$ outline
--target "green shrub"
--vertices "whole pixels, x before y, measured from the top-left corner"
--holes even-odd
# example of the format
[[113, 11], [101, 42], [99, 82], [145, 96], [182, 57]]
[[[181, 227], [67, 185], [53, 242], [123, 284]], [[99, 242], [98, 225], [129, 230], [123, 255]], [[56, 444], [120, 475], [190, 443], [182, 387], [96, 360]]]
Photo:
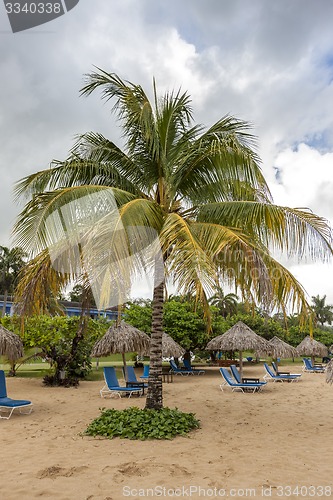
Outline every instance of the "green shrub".
[[101, 436], [111, 439], [115, 437], [143, 440], [150, 439], [171, 439], [178, 435], [184, 435], [193, 429], [199, 428], [200, 424], [193, 413], [184, 413], [177, 409], [164, 408], [160, 410], [146, 409], [140, 409], [136, 407], [132, 407], [124, 410], [104, 409], [99, 417], [92, 421], [86, 430], [84, 435], [95, 436]]

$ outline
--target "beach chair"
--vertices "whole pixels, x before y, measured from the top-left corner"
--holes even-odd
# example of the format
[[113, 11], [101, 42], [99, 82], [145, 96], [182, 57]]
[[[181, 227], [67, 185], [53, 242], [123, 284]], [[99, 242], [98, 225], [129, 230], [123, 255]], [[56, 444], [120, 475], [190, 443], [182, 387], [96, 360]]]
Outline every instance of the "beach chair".
[[254, 383], [260, 383], [258, 384], [266, 385], [266, 382], [260, 382], [259, 378], [255, 377], [242, 377], [241, 379], [240, 373], [237, 368], [236, 365], [230, 365], [230, 368], [232, 375], [237, 383], [241, 384]]
[[260, 383], [260, 381], [258, 378], [244, 377], [241, 379], [240, 373], [237, 368], [236, 365], [231, 365], [230, 368], [232, 374], [234, 378], [237, 383]]
[[180, 375], [184, 376], [193, 375], [193, 371], [189, 370], [178, 368], [174, 360], [169, 360], [170, 366], [170, 373], [177, 374], [175, 375]]
[[278, 367], [274, 361], [272, 361], [272, 365], [275, 375], [292, 375], [296, 377], [301, 377], [302, 375], [303, 374], [296, 373], [292, 373], [284, 371], [283, 372], [278, 369]]
[[[13, 413], [15, 409], [18, 409], [21, 414], [30, 414], [32, 410], [32, 405], [31, 401], [25, 400], [15, 400], [8, 397], [7, 398], [6, 382], [4, 370], [0, 370], [0, 419], [9, 419]], [[7, 417], [1, 415], [2, 411], [8, 413]]]
[[186, 359], [184, 359], [183, 362], [184, 368], [189, 371], [194, 375], [198, 375], [205, 374], [205, 370], [200, 369], [196, 369], [192, 367], [190, 361]]
[[313, 365], [311, 360], [307, 358], [303, 358], [303, 364], [304, 362], [303, 371], [307, 372], [316, 373], [324, 373], [326, 368], [322, 365]]
[[136, 376], [135, 371], [133, 366], [128, 366], [124, 367], [122, 368], [125, 381], [126, 381], [126, 387], [132, 387], [130, 386], [138, 387], [142, 387], [143, 391], [143, 395], [145, 390], [143, 389], [148, 388], [148, 384], [143, 382], [144, 381], [138, 381]]
[[149, 377], [149, 372], [150, 366], [148, 365], [144, 365], [144, 367], [143, 374], [139, 377], [142, 379], [148, 379]]
[[124, 387], [120, 386], [117, 377], [116, 372], [114, 367], [105, 367], [103, 368], [105, 383], [104, 387], [100, 390], [100, 394], [102, 398], [108, 397], [112, 397], [112, 395], [116, 395], [120, 398], [122, 393], [127, 394], [130, 398], [132, 394], [136, 394], [140, 396], [143, 394], [143, 387], [138, 386]]
[[231, 375], [227, 368], [220, 367], [220, 372], [224, 380], [224, 383], [220, 385], [221, 390], [223, 391], [225, 387], [231, 387], [232, 391], [233, 392], [238, 390], [242, 392], [257, 392], [261, 391], [263, 387], [268, 383], [266, 382], [250, 382], [246, 383], [244, 382], [239, 383], [234, 380]]
[[287, 374], [283, 375], [284, 374], [276, 375], [266, 362], [265, 364], [264, 362], [264, 366], [266, 373], [263, 378], [265, 379], [263, 380], [271, 380], [274, 382], [282, 382], [286, 381], [291, 382], [298, 381], [299, 377], [298, 375]]

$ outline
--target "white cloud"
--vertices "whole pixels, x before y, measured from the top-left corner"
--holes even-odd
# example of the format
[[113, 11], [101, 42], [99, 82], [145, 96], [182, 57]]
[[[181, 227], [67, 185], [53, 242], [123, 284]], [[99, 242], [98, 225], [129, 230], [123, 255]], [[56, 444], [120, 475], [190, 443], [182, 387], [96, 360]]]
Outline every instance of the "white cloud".
[[278, 170], [278, 174], [279, 184], [272, 185], [272, 189], [275, 201], [277, 203], [295, 207], [309, 207], [317, 214], [333, 221], [333, 153], [323, 153], [301, 142], [295, 150], [289, 148], [280, 152], [276, 158], [274, 165]]
[[[209, 125], [225, 114], [230, 113], [254, 124], [254, 131], [259, 137], [264, 172], [271, 186], [276, 202], [297, 206], [307, 206], [322, 215], [333, 220], [331, 197], [332, 188], [333, 120], [331, 105], [333, 98], [332, 34], [333, 3], [328, 0], [299, 0], [274, 2], [233, 0], [187, 0], [177, 1], [119, 0], [86, 2], [82, 0], [71, 12], [42, 28], [19, 34], [11, 35], [6, 15], [0, 16], [1, 43], [0, 68], [2, 79], [0, 99], [0, 133], [1, 143], [0, 166], [0, 244], [8, 244], [11, 227], [18, 210], [12, 199], [12, 185], [22, 176], [48, 166], [52, 158], [64, 158], [72, 144], [74, 135], [89, 130], [99, 131], [117, 141], [120, 135], [115, 121], [110, 115], [110, 104], [102, 105], [97, 94], [86, 99], [78, 97], [84, 74], [92, 71], [95, 65], [138, 83], [151, 92], [152, 76], [156, 77], [159, 91], [181, 87], [192, 95], [195, 120]], [[307, 266], [302, 267], [302, 276], [310, 285], [309, 294], [331, 293], [329, 289], [333, 276], [329, 267], [325, 281]], [[276, 184], [274, 167], [279, 167], [281, 184]]]

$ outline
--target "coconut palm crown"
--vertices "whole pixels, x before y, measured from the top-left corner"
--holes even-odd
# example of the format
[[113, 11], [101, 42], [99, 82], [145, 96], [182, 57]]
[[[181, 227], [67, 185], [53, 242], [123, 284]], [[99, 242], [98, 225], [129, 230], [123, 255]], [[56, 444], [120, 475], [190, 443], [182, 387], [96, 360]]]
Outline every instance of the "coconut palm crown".
[[[278, 308], [291, 306], [303, 312], [309, 309], [303, 289], [291, 273], [272, 257], [269, 249], [281, 250], [293, 255], [327, 258], [332, 253], [330, 228], [323, 219], [309, 211], [274, 205], [260, 167], [260, 160], [256, 152], [256, 139], [250, 132], [249, 124], [231, 116], [225, 116], [208, 128], [193, 124], [191, 102], [188, 93], [180, 91], [167, 92], [159, 98], [154, 83], [151, 101], [141, 86], [123, 80], [115, 74], [98, 69], [86, 77], [86, 84], [81, 91], [86, 96], [101, 88], [103, 100], [110, 101], [122, 127], [124, 146], [120, 147], [99, 133], [90, 132], [80, 136], [66, 161], [54, 161], [50, 168], [28, 176], [17, 183], [17, 196], [26, 195], [29, 199], [14, 228], [17, 243], [34, 256], [24, 288], [20, 289], [20, 301], [34, 300], [34, 282], [31, 278], [37, 274], [47, 281], [47, 272], [41, 274], [39, 258], [50, 246], [58, 248], [51, 258], [58, 263], [57, 270], [61, 284], [82, 272], [90, 276], [97, 269], [101, 304], [112, 290], [120, 290], [123, 284], [128, 285], [134, 272], [142, 265], [153, 267], [155, 279], [153, 297], [152, 332], [149, 384], [146, 407], [162, 408], [162, 320], [165, 280], [172, 278], [182, 292], [191, 293], [204, 304], [208, 316], [208, 298], [221, 283], [236, 286], [244, 298]], [[148, 228], [157, 236], [160, 253], [151, 253], [149, 262], [134, 258], [145, 245], [145, 236], [151, 244]], [[64, 251], [65, 259], [61, 260], [65, 240], [72, 251], [77, 241], [72, 232], [64, 231], [64, 212], [71, 221], [67, 226], [80, 228], [79, 250], [72, 259], [68, 258], [70, 250]], [[97, 201], [80, 206], [80, 200], [97, 195]], [[114, 262], [120, 264], [107, 274], [108, 265]], [[121, 226], [123, 230], [117, 233], [113, 228]], [[109, 274], [109, 285], [103, 278]], [[119, 304], [125, 298], [119, 294]], [[52, 272], [52, 291], [55, 282]], [[72, 264], [65, 269], [64, 262]]]

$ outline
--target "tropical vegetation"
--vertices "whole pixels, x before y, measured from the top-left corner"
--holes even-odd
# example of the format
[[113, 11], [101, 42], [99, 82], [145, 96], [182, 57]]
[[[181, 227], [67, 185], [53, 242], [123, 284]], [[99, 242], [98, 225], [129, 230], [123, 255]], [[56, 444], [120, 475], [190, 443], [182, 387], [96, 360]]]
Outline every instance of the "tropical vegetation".
[[326, 294], [322, 298], [318, 295], [312, 297], [312, 308], [314, 312], [316, 321], [323, 327], [326, 322], [331, 326], [333, 319], [333, 305], [326, 304]]
[[45, 375], [44, 382], [48, 385], [62, 385], [66, 386], [77, 385], [79, 380], [85, 378], [91, 370], [91, 353], [94, 342], [104, 334], [108, 326], [104, 320], [93, 320], [87, 317], [75, 317], [39, 315], [24, 319], [24, 335], [21, 335], [22, 329], [22, 320], [19, 316], [2, 317], [0, 323], [7, 329], [21, 336], [25, 350], [28, 354], [25, 359], [16, 360], [11, 367], [12, 374], [15, 374], [17, 367], [22, 364], [38, 359], [47, 360], [51, 365], [51, 372]]
[[9, 294], [13, 294], [16, 286], [19, 274], [25, 264], [25, 260], [26, 255], [24, 251], [19, 247], [10, 248], [5, 246], [0, 246], [0, 294], [4, 294], [2, 311], [0, 309], [0, 316], [5, 315], [7, 299]]
[[172, 280], [182, 293], [190, 294], [203, 307], [208, 328], [212, 326], [208, 298], [223, 283], [235, 288], [241, 299], [271, 308], [298, 310], [304, 317], [310, 310], [302, 287], [291, 273], [272, 256], [272, 249], [301, 257], [326, 258], [332, 254], [330, 229], [325, 220], [310, 211], [274, 205], [256, 153], [256, 139], [251, 133], [249, 124], [232, 116], [225, 116], [209, 127], [194, 125], [190, 96], [184, 91], [172, 91], [159, 96], [154, 82], [151, 100], [140, 85], [123, 80], [117, 75], [99, 69], [88, 75], [81, 94], [87, 96], [100, 89], [104, 100], [111, 101], [123, 131], [122, 148], [100, 133], [88, 132], [79, 137], [67, 160], [53, 162], [52, 167], [30, 175], [19, 182], [16, 188], [17, 196], [27, 196], [28, 200], [15, 225], [16, 242], [33, 258], [21, 282], [18, 296], [24, 311], [28, 303], [36, 310], [47, 310], [60, 289], [79, 274], [90, 283], [100, 308], [110, 304], [110, 297], [119, 304], [124, 303], [133, 278], [143, 269], [152, 271], [154, 282], [153, 288], [150, 371], [146, 408], [162, 409], [162, 343], [164, 295], [167, 280]]

